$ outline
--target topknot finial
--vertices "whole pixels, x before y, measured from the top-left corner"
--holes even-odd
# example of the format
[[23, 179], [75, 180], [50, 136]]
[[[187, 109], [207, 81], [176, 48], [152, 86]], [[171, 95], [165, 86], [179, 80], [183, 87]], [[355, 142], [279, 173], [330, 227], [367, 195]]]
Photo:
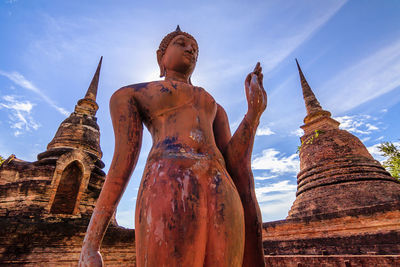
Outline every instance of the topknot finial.
[[171, 40], [175, 37], [179, 35], [183, 35], [195, 41], [195, 42], [197, 46], [197, 42], [193, 36], [186, 32], [181, 31], [180, 27], [181, 26], [177, 25], [176, 30], [172, 32], [171, 32], [164, 37], [160, 44], [159, 49], [163, 55], [167, 48]]

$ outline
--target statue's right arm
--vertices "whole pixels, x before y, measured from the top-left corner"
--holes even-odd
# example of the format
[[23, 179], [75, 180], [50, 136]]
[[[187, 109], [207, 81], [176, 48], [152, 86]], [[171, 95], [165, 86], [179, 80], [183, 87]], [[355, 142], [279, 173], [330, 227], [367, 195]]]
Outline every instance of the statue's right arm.
[[113, 159], [104, 184], [91, 218], [84, 241], [80, 258], [79, 266], [102, 266], [102, 261], [100, 253], [99, 253], [101, 242], [114, 212], [127, 185], [131, 175], [137, 162], [142, 140], [143, 127], [136, 102], [131, 88], [128, 87], [120, 89], [114, 93], [110, 100], [110, 109], [115, 137], [115, 146]]

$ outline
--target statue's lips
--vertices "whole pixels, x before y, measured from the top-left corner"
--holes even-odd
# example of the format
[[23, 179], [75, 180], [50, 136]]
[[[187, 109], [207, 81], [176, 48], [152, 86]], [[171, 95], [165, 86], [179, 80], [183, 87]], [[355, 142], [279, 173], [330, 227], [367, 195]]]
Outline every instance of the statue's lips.
[[184, 56], [192, 61], [196, 60], [195, 59], [194, 55], [189, 53], [184, 53]]

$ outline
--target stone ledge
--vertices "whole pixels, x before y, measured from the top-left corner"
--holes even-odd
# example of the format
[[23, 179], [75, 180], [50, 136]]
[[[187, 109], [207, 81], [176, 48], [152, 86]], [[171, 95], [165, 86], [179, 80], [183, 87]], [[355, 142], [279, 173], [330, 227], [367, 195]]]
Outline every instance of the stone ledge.
[[278, 256], [265, 256], [266, 266], [283, 267], [294, 267], [333, 266], [343, 267], [368, 266], [391, 267], [396, 266], [400, 266], [400, 255], [332, 255], [326, 256], [304, 255], [280, 255]]

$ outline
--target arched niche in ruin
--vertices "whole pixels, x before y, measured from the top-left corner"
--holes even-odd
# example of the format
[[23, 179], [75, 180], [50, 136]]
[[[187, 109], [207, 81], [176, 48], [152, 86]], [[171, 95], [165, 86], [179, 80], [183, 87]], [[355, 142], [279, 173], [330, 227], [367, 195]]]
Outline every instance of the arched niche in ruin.
[[83, 172], [81, 164], [77, 161], [74, 161], [66, 167], [62, 173], [61, 178], [56, 191], [55, 197], [50, 210], [50, 213], [57, 214], [73, 214], [74, 212], [76, 202], [83, 176]]
[[92, 169], [94, 167], [92, 159], [81, 150], [76, 149], [61, 156], [57, 161], [56, 167], [49, 190], [49, 200], [47, 210], [50, 214], [71, 215], [78, 215], [80, 212], [80, 205], [81, 199], [88, 185]]

